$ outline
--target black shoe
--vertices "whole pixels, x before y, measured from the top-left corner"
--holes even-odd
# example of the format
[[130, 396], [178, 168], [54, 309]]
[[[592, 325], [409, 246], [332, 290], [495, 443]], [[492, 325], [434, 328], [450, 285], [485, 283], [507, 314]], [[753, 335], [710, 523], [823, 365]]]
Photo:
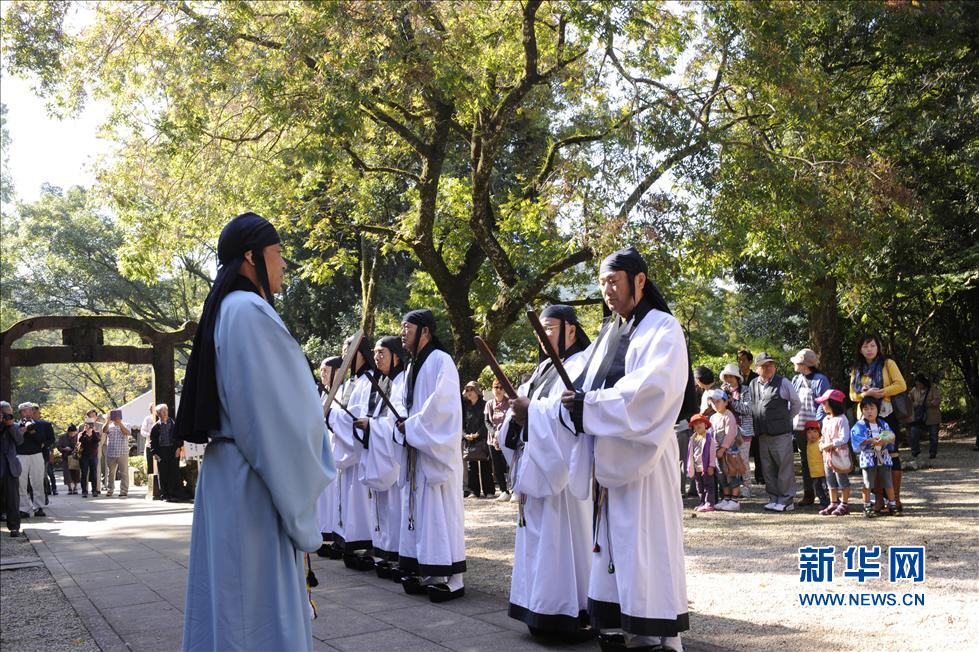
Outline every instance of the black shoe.
[[89, 494], [87, 493], [83, 493], [82, 496], [84, 498], [89, 498]]
[[29, 513], [22, 511], [19, 512], [21, 518], [24, 519], [28, 519], [32, 517]]
[[9, 535], [12, 538], [16, 538], [22, 536], [22, 532], [16, 530], [15, 531], [11, 531]]
[[356, 556], [352, 554], [343, 554], [342, 559], [345, 566], [350, 569], [356, 569]]
[[601, 651], [604, 652], [676, 652], [673, 648], [661, 644], [633, 647], [626, 647], [623, 634], [600, 634], [598, 635]]
[[341, 547], [337, 544], [333, 543], [329, 548], [326, 555], [329, 559], [334, 560], [339, 560], [343, 558], [343, 552]]
[[43, 509], [38, 509], [37, 511], [36, 509], [34, 516], [37, 517], [45, 517], [46, 515]]
[[401, 584], [404, 578], [409, 576], [409, 574], [405, 573], [400, 567], [396, 566], [392, 566], [390, 572], [390, 579], [396, 583]]
[[416, 576], [405, 576], [401, 583], [403, 589], [405, 593], [413, 595], [426, 594], [426, 587], [422, 585], [420, 579]]
[[330, 545], [324, 542], [317, 551], [316, 553], [318, 556], [326, 558], [329, 557], [329, 551]]
[[532, 636], [564, 644], [579, 644], [595, 638], [595, 630], [588, 626], [582, 627], [574, 631], [550, 630], [534, 627], [527, 625]]
[[385, 579], [391, 579], [391, 566], [389, 562], [382, 561], [375, 565], [375, 572], [378, 578]]
[[438, 603], [450, 601], [464, 596], [465, 592], [465, 586], [455, 591], [451, 591], [449, 585], [442, 583], [427, 585], [427, 591], [430, 601], [434, 603]]
[[938, 456], [934, 454], [929, 454], [929, 459], [934, 459]]
[[369, 571], [375, 569], [375, 562], [373, 558], [368, 555], [355, 555], [354, 564], [354, 569], [360, 571]]

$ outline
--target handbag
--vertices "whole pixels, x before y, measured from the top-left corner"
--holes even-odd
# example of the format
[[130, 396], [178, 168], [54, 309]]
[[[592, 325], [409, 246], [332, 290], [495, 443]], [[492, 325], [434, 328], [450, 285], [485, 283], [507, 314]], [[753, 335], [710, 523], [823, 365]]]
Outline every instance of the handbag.
[[900, 422], [905, 423], [912, 422], [914, 415], [907, 397], [906, 393], [902, 393], [891, 397], [891, 402], [893, 406], [893, 410]]
[[490, 460], [490, 451], [485, 436], [476, 440], [465, 442], [465, 449], [463, 453], [463, 459], [465, 462], [486, 461]]
[[747, 470], [744, 462], [740, 455], [736, 454], [726, 454], [720, 459], [721, 469], [725, 476], [730, 477], [735, 477], [747, 475]]
[[841, 447], [833, 450], [830, 455], [829, 465], [834, 472], [841, 474], [848, 474], [852, 469], [853, 465], [849, 447]]
[[929, 388], [924, 396], [920, 405], [914, 407], [914, 418], [912, 423], [915, 425], [925, 425], [927, 418], [928, 402], [931, 388]]

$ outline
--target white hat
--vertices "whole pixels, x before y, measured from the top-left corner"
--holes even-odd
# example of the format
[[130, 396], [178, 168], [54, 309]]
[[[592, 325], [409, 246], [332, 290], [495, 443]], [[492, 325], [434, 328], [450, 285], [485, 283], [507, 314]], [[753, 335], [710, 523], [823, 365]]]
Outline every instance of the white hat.
[[720, 373], [720, 377], [727, 376], [732, 376], [737, 378], [739, 382], [743, 382], [744, 380], [740, 372], [740, 370], [737, 364], [732, 363], [725, 365], [725, 366]]

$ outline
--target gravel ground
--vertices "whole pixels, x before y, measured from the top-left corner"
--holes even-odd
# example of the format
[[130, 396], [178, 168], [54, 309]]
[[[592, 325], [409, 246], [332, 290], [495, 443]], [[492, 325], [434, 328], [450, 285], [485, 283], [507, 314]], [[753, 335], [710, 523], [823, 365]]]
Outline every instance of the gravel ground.
[[[45, 566], [0, 571], [0, 649], [22, 652], [63, 652], [99, 652], [99, 648], [75, 611]], [[29, 541], [23, 537], [11, 539], [4, 526], [0, 539], [0, 558], [6, 561], [38, 557]], [[21, 526], [30, 528], [29, 521], [25, 521]]]
[[[897, 650], [974, 650], [974, 633], [979, 630], [979, 453], [971, 450], [975, 437], [941, 442], [939, 455], [930, 469], [905, 472], [902, 493], [904, 516], [867, 519], [862, 517], [858, 475], [852, 476], [851, 517], [820, 517], [812, 507], [778, 515], [762, 510], [765, 499], [758, 497], [745, 501], [742, 513], [692, 514], [693, 501], [687, 499], [684, 532], [691, 629], [686, 636], [692, 648], [751, 650], [855, 649], [870, 635], [875, 648]], [[466, 498], [467, 585], [503, 596], [508, 595], [517, 504]], [[886, 547], [893, 545], [926, 545], [926, 576], [924, 584], [890, 583], [887, 577]], [[898, 607], [802, 607], [798, 595], [802, 592], [829, 593], [896, 593]], [[836, 546], [835, 578], [831, 584], [801, 584], [799, 580], [799, 546]], [[881, 546], [883, 577], [861, 583], [842, 576], [845, 566], [843, 552], [850, 545]], [[901, 606], [904, 593], [924, 594], [925, 606]]]

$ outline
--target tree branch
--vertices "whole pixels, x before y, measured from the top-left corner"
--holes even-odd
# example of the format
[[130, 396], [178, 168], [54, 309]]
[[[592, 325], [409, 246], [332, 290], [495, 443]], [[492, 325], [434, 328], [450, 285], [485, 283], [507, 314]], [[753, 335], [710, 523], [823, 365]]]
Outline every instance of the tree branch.
[[666, 172], [681, 161], [705, 147], [706, 143], [702, 139], [697, 139], [668, 156], [651, 170], [640, 182], [619, 208], [618, 219], [627, 219], [629, 214], [634, 208], [648, 189]]
[[431, 156], [431, 148], [406, 126], [384, 111], [375, 104], [370, 103], [366, 100], [363, 100], [360, 105], [362, 110], [373, 120], [377, 123], [387, 126], [400, 136], [417, 152], [425, 157]]
[[416, 174], [402, 169], [384, 166], [369, 166], [353, 151], [349, 143], [345, 143], [341, 146], [348, 154], [351, 157], [354, 167], [364, 172], [375, 173], [388, 173], [398, 175], [419, 182], [421, 178]]

